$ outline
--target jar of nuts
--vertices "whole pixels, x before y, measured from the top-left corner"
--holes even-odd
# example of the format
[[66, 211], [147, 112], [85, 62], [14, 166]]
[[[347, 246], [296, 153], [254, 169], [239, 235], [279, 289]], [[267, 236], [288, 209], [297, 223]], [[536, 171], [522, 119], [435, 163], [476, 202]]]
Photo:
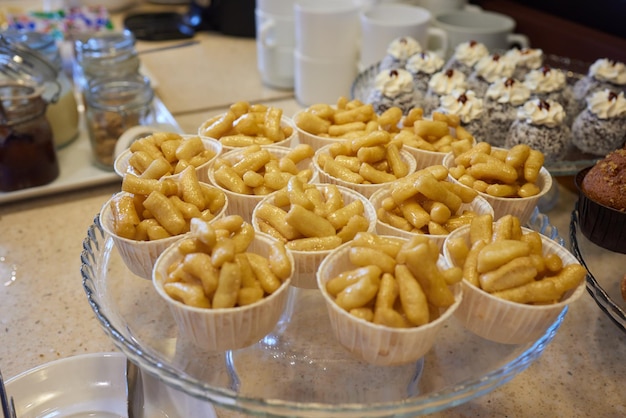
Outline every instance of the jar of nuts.
[[90, 82], [85, 93], [87, 126], [96, 165], [104, 169], [112, 170], [115, 157], [114, 152], [117, 141], [122, 133], [133, 126], [142, 125], [149, 125], [155, 122], [155, 113], [152, 105], [154, 94], [148, 78], [139, 75], [120, 78], [105, 78], [95, 79]]

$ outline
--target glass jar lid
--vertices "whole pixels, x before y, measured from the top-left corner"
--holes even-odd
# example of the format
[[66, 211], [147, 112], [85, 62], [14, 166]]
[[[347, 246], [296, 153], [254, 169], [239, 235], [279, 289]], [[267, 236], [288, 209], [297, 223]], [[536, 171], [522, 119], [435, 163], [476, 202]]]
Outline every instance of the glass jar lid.
[[0, 33], [0, 34], [8, 43], [28, 46], [28, 47], [44, 56], [53, 66], [58, 71], [60, 71], [62, 67], [62, 58], [54, 37], [49, 34], [31, 31], [24, 32], [13, 29], [8, 29]]
[[0, 34], [0, 73], [9, 79], [23, 82], [29, 84], [40, 85], [45, 88], [43, 95], [45, 101], [52, 103], [57, 102], [61, 88], [57, 80], [58, 72], [48, 60], [41, 54], [26, 45], [10, 43], [4, 36]]

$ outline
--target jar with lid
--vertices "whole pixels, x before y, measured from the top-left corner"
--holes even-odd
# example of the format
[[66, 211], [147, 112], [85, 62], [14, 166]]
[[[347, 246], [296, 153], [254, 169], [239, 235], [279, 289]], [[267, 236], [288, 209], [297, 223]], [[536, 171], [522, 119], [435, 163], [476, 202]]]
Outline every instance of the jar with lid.
[[48, 184], [57, 178], [60, 170], [53, 141], [51, 127], [45, 115], [47, 103], [42, 97], [43, 88], [39, 86], [4, 80], [0, 82], [0, 191], [7, 192]]
[[75, 68], [82, 80], [81, 86], [85, 89], [90, 80], [101, 78], [119, 78], [138, 74], [140, 63], [139, 57], [135, 47], [135, 37], [129, 30], [114, 32], [102, 32], [95, 34], [84, 40], [76, 40], [75, 45], [75, 52], [76, 62], [79, 68]]
[[91, 142], [95, 162], [99, 167], [109, 170], [113, 169], [115, 147], [121, 134], [131, 127], [139, 125], [149, 125], [155, 123], [155, 112], [152, 104], [154, 95], [149, 78], [139, 75], [118, 78], [100, 78], [90, 81], [85, 93], [87, 126]]
[[[55, 146], [60, 148], [70, 143], [79, 136], [79, 116], [78, 107], [72, 83], [63, 69], [63, 61], [58, 47], [54, 38], [48, 34], [36, 32], [22, 32], [14, 30], [9, 30], [0, 33], [0, 37], [7, 41], [12, 47], [13, 51], [24, 59], [24, 63], [40, 73], [39, 78], [54, 77], [60, 88], [58, 99], [47, 107], [46, 116], [51, 124]], [[52, 68], [52, 74], [48, 68], [43, 68], [47, 65]]]

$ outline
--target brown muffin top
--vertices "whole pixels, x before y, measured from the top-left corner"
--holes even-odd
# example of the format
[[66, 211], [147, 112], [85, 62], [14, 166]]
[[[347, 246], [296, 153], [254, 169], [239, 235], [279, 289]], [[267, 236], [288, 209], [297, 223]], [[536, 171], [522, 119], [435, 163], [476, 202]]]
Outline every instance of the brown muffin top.
[[622, 148], [609, 153], [606, 157], [594, 165], [585, 176], [582, 183], [582, 190], [591, 199], [606, 206], [622, 211], [626, 211], [626, 148]]

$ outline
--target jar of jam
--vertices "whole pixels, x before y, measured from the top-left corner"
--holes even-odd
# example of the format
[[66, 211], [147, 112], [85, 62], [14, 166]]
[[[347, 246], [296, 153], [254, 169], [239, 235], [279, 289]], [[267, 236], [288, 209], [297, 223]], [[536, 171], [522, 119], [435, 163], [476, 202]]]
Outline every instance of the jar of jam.
[[46, 117], [47, 102], [42, 97], [44, 87], [11, 81], [0, 81], [0, 191], [7, 192], [48, 184], [57, 178], [59, 174], [59, 167], [53, 140], [51, 127]]
[[102, 78], [91, 80], [85, 93], [87, 126], [96, 165], [103, 169], [112, 170], [115, 157], [114, 153], [117, 142], [122, 133], [132, 127], [140, 125], [149, 125], [155, 123], [155, 112], [152, 104], [154, 95], [149, 78], [139, 75], [120, 78]]
[[[8, 30], [0, 34], [11, 46], [13, 51], [24, 59], [24, 65], [34, 71], [38, 72], [40, 81], [48, 77], [55, 79], [61, 89], [56, 101], [49, 104], [46, 113], [48, 120], [51, 124], [55, 146], [59, 148], [70, 143], [79, 136], [79, 117], [78, 106], [72, 83], [63, 70], [63, 61], [58, 47], [54, 38], [48, 34], [37, 32], [22, 32], [15, 30]], [[28, 70], [21, 70], [22, 74]]]

